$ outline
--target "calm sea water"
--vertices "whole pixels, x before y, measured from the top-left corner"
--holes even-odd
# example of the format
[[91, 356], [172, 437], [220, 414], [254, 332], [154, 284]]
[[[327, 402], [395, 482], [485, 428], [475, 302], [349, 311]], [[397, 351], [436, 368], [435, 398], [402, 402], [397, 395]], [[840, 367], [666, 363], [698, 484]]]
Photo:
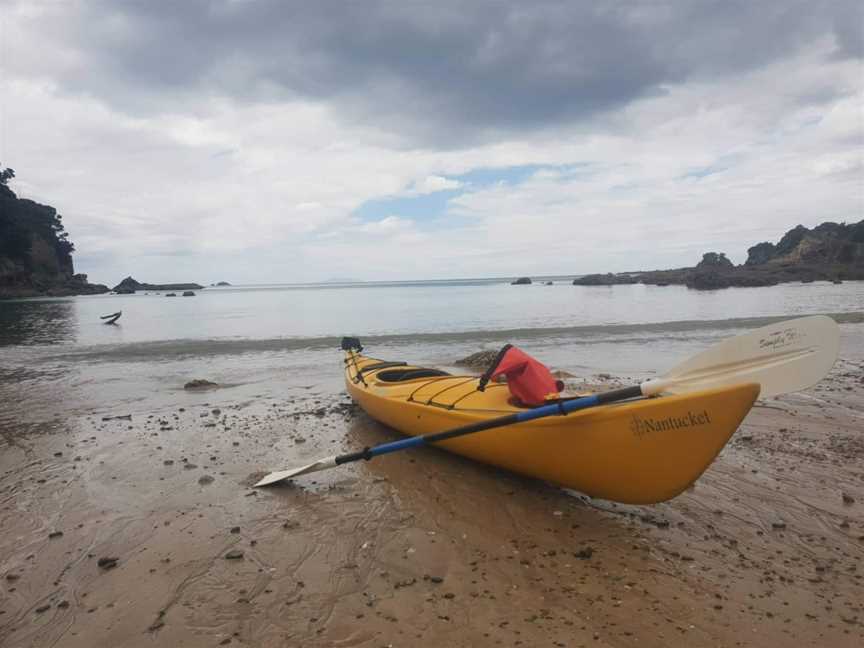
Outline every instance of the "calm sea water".
[[[0, 425], [41, 424], [67, 413], [115, 411], [118, 406], [137, 411], [202, 397], [183, 392], [183, 383], [198, 376], [232, 386], [223, 393], [238, 399], [285, 395], [301, 389], [332, 393], [341, 391], [339, 337], [360, 335], [370, 355], [448, 367], [461, 357], [482, 349], [494, 349], [508, 342], [518, 344], [551, 365], [584, 376], [603, 371], [642, 377], [665, 369], [723, 337], [781, 318], [820, 313], [836, 316], [847, 337], [864, 336], [864, 282], [789, 284], [771, 287], [701, 292], [678, 286], [643, 286], [583, 287], [571, 285], [569, 278], [551, 278], [553, 285], [512, 286], [507, 280], [483, 280], [341, 284], [252, 286], [204, 289], [192, 297], [166, 298], [162, 293], [0, 301]], [[98, 317], [122, 309], [123, 315], [116, 326], [104, 325]]]

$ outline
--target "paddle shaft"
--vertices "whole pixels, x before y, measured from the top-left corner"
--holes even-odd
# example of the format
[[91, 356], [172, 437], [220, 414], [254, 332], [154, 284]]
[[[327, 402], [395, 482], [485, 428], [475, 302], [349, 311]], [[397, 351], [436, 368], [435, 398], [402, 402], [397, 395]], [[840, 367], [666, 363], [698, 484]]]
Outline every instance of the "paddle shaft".
[[368, 460], [381, 455], [434, 443], [495, 428], [556, 415], [565, 415], [578, 410], [617, 401], [643, 396], [643, 388], [637, 385], [579, 398], [567, 400], [496, 418], [466, 425], [442, 432], [415, 436], [372, 447], [368, 447], [364, 450], [335, 457], [334, 464], [339, 465], [363, 459]]

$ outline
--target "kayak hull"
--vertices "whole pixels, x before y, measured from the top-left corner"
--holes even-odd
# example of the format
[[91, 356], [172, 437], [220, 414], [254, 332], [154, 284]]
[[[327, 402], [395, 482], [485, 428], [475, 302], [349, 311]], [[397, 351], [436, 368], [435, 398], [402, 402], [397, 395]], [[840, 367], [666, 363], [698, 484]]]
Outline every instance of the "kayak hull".
[[[446, 450], [531, 477], [542, 479], [600, 498], [624, 503], [647, 504], [671, 499], [686, 489], [706, 470], [749, 412], [759, 393], [759, 384], [747, 383], [732, 386], [595, 407], [560, 416], [547, 417], [463, 436], [435, 444]], [[381, 361], [350, 352], [346, 354], [345, 380], [349, 395], [371, 417], [409, 436], [438, 432], [524, 410], [510, 403], [506, 385], [490, 384], [484, 392], [477, 391], [477, 378], [469, 376], [444, 376], [422, 377], [395, 382], [386, 379], [401, 371], [408, 376], [416, 368], [405, 366], [367, 370]]]

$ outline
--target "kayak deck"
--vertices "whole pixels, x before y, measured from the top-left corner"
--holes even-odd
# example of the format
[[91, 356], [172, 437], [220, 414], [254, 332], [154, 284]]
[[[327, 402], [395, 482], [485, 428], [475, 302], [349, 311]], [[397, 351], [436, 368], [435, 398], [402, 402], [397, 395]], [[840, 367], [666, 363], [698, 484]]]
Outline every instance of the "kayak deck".
[[[759, 393], [759, 384], [747, 383], [731, 386], [594, 407], [562, 416], [553, 416], [450, 439], [436, 444], [446, 450], [532, 477], [543, 479], [600, 498], [627, 503], [645, 504], [667, 500], [681, 493], [705, 471], [748, 413]], [[477, 391], [477, 376], [453, 376], [437, 370], [378, 360], [349, 351], [345, 359], [345, 379], [349, 395], [373, 418], [407, 435], [428, 434], [525, 410], [510, 402], [506, 384], [489, 384], [484, 392]]]

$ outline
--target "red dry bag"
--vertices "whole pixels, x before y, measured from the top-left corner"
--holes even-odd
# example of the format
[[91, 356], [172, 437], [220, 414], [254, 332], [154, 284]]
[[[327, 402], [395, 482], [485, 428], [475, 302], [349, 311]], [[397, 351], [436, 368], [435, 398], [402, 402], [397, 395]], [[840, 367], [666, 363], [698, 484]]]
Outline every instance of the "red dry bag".
[[489, 381], [501, 375], [506, 377], [508, 387], [511, 393], [521, 404], [530, 405], [544, 405], [548, 400], [557, 398], [559, 393], [563, 388], [563, 383], [555, 379], [547, 367], [521, 350], [509, 344], [503, 347], [495, 361], [481, 377], [478, 389], [482, 392]]

